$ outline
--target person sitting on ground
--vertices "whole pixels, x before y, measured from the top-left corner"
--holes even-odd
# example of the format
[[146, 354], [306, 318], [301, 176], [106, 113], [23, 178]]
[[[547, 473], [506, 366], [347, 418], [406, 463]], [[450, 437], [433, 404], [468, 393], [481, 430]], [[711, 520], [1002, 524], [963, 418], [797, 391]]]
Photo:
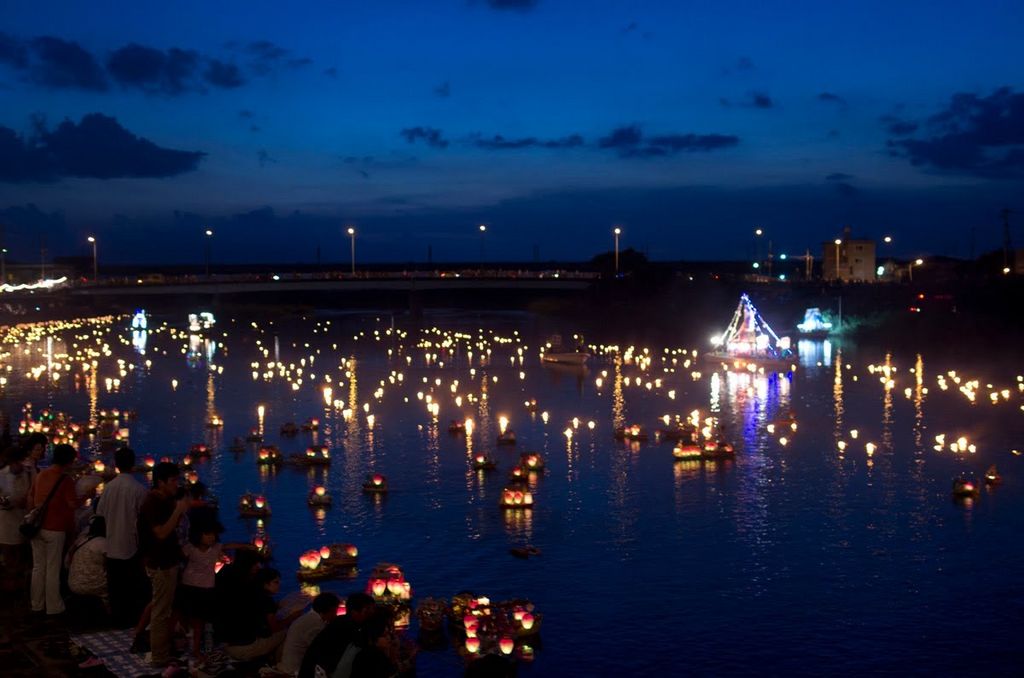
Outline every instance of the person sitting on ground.
[[71, 592], [83, 596], [97, 596], [102, 602], [106, 611], [110, 612], [106, 568], [106, 556], [107, 546], [105, 520], [102, 516], [94, 515], [89, 522], [88, 530], [79, 536], [70, 549], [66, 557], [68, 572], [68, 586]]
[[374, 598], [365, 593], [357, 591], [346, 598], [346, 614], [332, 619], [315, 638], [303, 658], [297, 678], [315, 678], [317, 669], [327, 676], [332, 674], [350, 642], [351, 642], [367, 619], [372, 616], [376, 609]]
[[255, 575], [259, 571], [263, 561], [259, 553], [254, 550], [238, 550], [232, 562], [222, 567], [215, 577], [215, 592], [216, 608], [213, 620], [215, 639], [226, 643], [235, 636], [236, 630], [234, 623], [240, 611], [245, 608], [254, 586]]
[[277, 672], [291, 676], [297, 675], [304, 656], [316, 636], [320, 633], [327, 623], [336, 618], [340, 601], [337, 595], [330, 593], [321, 593], [312, 601], [312, 609], [297, 620], [289, 628], [284, 642], [281, 661], [274, 667]]
[[247, 661], [262, 657], [269, 657], [272, 663], [277, 663], [281, 658], [282, 647], [289, 625], [302, 614], [302, 610], [297, 610], [283, 618], [277, 617], [278, 605], [273, 597], [280, 591], [280, 572], [272, 568], [265, 568], [258, 571], [254, 579], [254, 585], [232, 621], [227, 624], [232, 630], [227, 641], [226, 652], [231, 658], [242, 661]]
[[330, 678], [391, 678], [399, 673], [399, 644], [393, 633], [393, 618], [387, 610], [379, 607], [363, 625], [355, 640], [349, 644]]

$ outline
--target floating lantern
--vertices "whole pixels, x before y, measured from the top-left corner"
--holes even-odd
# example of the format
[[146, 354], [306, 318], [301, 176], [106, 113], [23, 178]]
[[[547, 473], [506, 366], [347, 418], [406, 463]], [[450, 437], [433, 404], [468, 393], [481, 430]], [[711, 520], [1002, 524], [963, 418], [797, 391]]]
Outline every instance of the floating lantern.
[[329, 546], [323, 546], [319, 551], [320, 555], [322, 559], [326, 559], [330, 558], [331, 550]]
[[522, 617], [520, 621], [523, 629], [528, 631], [532, 629], [534, 625], [535, 620], [533, 615], [528, 612], [522, 615]]
[[379, 597], [383, 595], [387, 589], [387, 582], [382, 579], [377, 579], [372, 581], [371, 586], [373, 593], [373, 595]]
[[479, 651], [480, 647], [480, 640], [475, 637], [467, 637], [465, 643], [466, 650], [471, 653], [475, 653]]
[[514, 641], [511, 637], [503, 636], [499, 641], [499, 648], [502, 654], [507, 655], [511, 654], [514, 649]]

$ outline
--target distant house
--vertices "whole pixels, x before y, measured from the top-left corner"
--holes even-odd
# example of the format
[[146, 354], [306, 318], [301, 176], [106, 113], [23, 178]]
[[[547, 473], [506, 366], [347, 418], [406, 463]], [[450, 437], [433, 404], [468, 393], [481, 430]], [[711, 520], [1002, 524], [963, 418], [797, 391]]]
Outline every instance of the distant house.
[[851, 227], [845, 227], [842, 239], [822, 243], [822, 275], [825, 280], [848, 282], [872, 282], [876, 280], [876, 243], [872, 240], [851, 238]]

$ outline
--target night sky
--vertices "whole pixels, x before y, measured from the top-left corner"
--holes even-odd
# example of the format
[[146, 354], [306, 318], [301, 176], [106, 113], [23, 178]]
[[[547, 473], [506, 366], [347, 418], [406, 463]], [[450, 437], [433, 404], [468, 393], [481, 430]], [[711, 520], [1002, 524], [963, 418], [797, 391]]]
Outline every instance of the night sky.
[[612, 2], [601, 0], [457, 0], [293, 3], [219, 2], [135, 3], [78, 1], [0, 4], [0, 216], [10, 260], [38, 261], [41, 233], [52, 256], [90, 254], [86, 235], [97, 235], [101, 262], [199, 262], [204, 256], [203, 230], [211, 228], [215, 262], [303, 262], [348, 260], [347, 225], [356, 227], [358, 257], [364, 261], [425, 262], [429, 246], [435, 262], [480, 258], [479, 223], [486, 223], [486, 260], [584, 260], [612, 248], [612, 227], [623, 226], [622, 247], [636, 247], [655, 259], [750, 258], [755, 227], [762, 227], [778, 252], [816, 252], [847, 224], [864, 236], [894, 235], [894, 255], [969, 255], [974, 226], [977, 254], [1001, 244], [1000, 210], [1009, 206], [1024, 221], [1024, 2]]

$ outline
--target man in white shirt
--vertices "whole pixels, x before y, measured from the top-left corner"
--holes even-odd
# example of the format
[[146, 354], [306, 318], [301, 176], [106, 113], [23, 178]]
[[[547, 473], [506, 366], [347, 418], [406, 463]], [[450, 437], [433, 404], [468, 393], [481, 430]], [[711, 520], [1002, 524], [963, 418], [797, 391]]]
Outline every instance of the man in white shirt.
[[322, 593], [314, 598], [311, 610], [295, 621], [289, 628], [283, 645], [282, 658], [275, 668], [276, 673], [294, 676], [298, 674], [304, 655], [314, 639], [329, 621], [337, 616], [337, 611], [341, 601], [334, 593]]
[[137, 521], [141, 506], [148, 493], [148, 489], [131, 475], [135, 462], [135, 453], [129, 448], [120, 448], [115, 453], [115, 465], [120, 474], [106, 485], [95, 512], [106, 520], [107, 564], [108, 591], [114, 625], [118, 627], [132, 626], [137, 622], [142, 609], [149, 597], [147, 589], [148, 583], [138, 553], [138, 540]]

